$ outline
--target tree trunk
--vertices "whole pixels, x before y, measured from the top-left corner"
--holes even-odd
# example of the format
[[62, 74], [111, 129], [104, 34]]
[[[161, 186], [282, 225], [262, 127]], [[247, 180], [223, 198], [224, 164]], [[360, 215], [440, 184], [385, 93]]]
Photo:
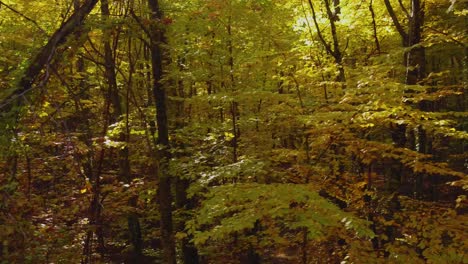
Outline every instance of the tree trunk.
[[408, 40], [406, 41], [407, 45], [406, 47], [410, 48], [406, 55], [406, 66], [407, 70], [406, 75], [406, 84], [413, 85], [424, 79], [426, 75], [425, 68], [426, 63], [425, 58], [425, 48], [419, 45], [422, 39], [422, 32], [424, 20], [424, 12], [423, 7], [420, 0], [412, 0], [412, 9], [410, 18], [409, 23]]
[[229, 11], [230, 13], [228, 17], [228, 21], [226, 26], [228, 37], [227, 43], [228, 53], [228, 59], [229, 69], [230, 87], [232, 91], [236, 90], [235, 86], [234, 67], [234, 61], [233, 46], [232, 25], [232, 7], [230, 7]]
[[[108, 86], [108, 95], [112, 103], [113, 109], [113, 113], [111, 122], [117, 122], [122, 119], [123, 112], [122, 101], [117, 85], [116, 67], [111, 42], [109, 31], [105, 31], [103, 40], [104, 44], [104, 52], [105, 74]], [[126, 130], [119, 132], [119, 141], [126, 144], [118, 151], [119, 173], [119, 180], [128, 184], [132, 181], [129, 158], [129, 150], [127, 145], [129, 133], [128, 133], [128, 123], [126, 123]], [[138, 261], [142, 255], [142, 242], [140, 226], [138, 216], [134, 213], [130, 213], [127, 217], [130, 243], [133, 247], [133, 251], [131, 257], [133, 261]], [[101, 0], [101, 12], [104, 22], [109, 22], [110, 13], [108, 0]], [[135, 206], [136, 202], [133, 197], [129, 202], [129, 206]], [[127, 115], [129, 110], [130, 109], [125, 108]]]
[[[78, 99], [75, 100], [75, 106], [78, 119], [82, 119], [82, 123], [79, 123], [76, 129], [80, 132], [84, 132], [79, 138], [84, 142], [89, 150], [80, 160], [83, 160], [83, 171], [84, 175], [92, 185], [92, 195], [93, 195], [88, 211], [90, 223], [90, 228], [87, 232], [83, 249], [84, 263], [91, 263], [92, 247], [92, 241], [94, 233], [96, 234], [98, 251], [102, 253], [105, 247], [104, 239], [102, 229], [101, 218], [100, 191], [100, 185], [99, 172], [94, 172], [93, 160], [94, 154], [92, 144], [93, 133], [89, 121], [92, 117], [89, 109], [83, 108]], [[81, 98], [89, 99], [89, 95], [86, 86], [86, 79], [82, 77], [75, 88], [83, 94]], [[77, 59], [76, 66], [76, 73], [83, 77], [86, 69], [84, 60], [81, 56]], [[80, 0], [73, 0], [74, 8], [75, 12], [78, 12], [80, 8]], [[83, 33], [81, 29], [79, 29], [74, 32], [74, 38], [79, 39]], [[91, 230], [95, 228], [94, 232]]]
[[162, 83], [163, 75], [163, 50], [161, 46], [165, 41], [164, 32], [160, 25], [155, 25], [158, 21], [162, 21], [163, 15], [160, 9], [158, 0], [148, 0], [148, 5], [151, 11], [151, 18], [153, 21], [152, 33], [150, 37], [151, 47], [152, 77], [153, 92], [156, 108], [156, 120], [158, 136], [157, 142], [160, 146], [157, 154], [159, 166], [157, 173], [159, 181], [157, 193], [158, 191], [160, 217], [162, 248], [163, 246], [164, 263], [171, 264], [176, 264], [175, 244], [173, 232], [172, 209], [172, 205], [171, 182], [168, 170], [170, 155], [170, 149], [168, 133], [167, 106], [167, 95]]
[[425, 51], [424, 47], [418, 45], [421, 43], [423, 30], [424, 18], [424, 8], [420, 0], [411, 0], [412, 7], [411, 8], [411, 13], [409, 16], [408, 30], [406, 32], [405, 30], [399, 21], [393, 8], [391, 5], [390, 0], [384, 0], [385, 5], [390, 16], [396, 28], [402, 39], [403, 47], [410, 49], [406, 53], [405, 51], [404, 64], [407, 68], [405, 83], [409, 85], [413, 85], [416, 84], [425, 78], [426, 74], [425, 69]]
[[238, 103], [234, 101], [232, 101], [230, 106], [230, 110], [232, 119], [232, 131], [233, 137], [231, 141], [232, 146], [233, 150], [233, 163], [236, 163], [238, 160], [238, 143], [240, 134], [239, 132], [238, 121], [239, 117], [238, 110]]
[[333, 43], [330, 44], [324, 37], [322, 31], [319, 26], [317, 19], [317, 15], [315, 9], [311, 0], [308, 0], [309, 6], [312, 12], [312, 16], [317, 33], [320, 41], [329, 55], [333, 57], [339, 72], [336, 81], [346, 83], [345, 70], [343, 66], [343, 55], [340, 49], [339, 44], [338, 35], [335, 22], [339, 19], [340, 8], [339, 7], [339, 1], [334, 1], [334, 11], [332, 11], [330, 4], [330, 0], [325, 0], [325, 5], [327, 13], [327, 17], [329, 21]]
[[371, 14], [372, 20], [373, 31], [373, 35], [376, 47], [378, 54], [382, 53], [381, 52], [380, 43], [378, 38], [377, 27], [375, 19], [375, 14], [373, 6], [373, 0], [371, 0], [369, 6], [369, 10]]
[[[175, 180], [175, 206], [181, 213], [181, 215], [176, 223], [176, 232], [185, 232], [185, 227], [188, 217], [186, 212], [195, 208], [195, 203], [192, 198], [188, 198], [187, 191], [190, 186], [191, 179], [187, 178], [183, 178], [179, 176]], [[176, 112], [174, 117], [176, 121], [174, 127], [178, 130], [184, 128], [185, 124], [184, 119], [185, 97], [185, 87], [183, 78], [179, 78], [177, 81], [177, 93], [174, 89], [170, 96], [179, 96], [179, 101], [174, 102], [174, 105]], [[193, 236], [190, 235], [181, 239], [179, 244], [181, 252], [182, 263], [187, 264], [198, 264], [199, 260], [198, 251], [192, 242]], [[185, 70], [185, 58], [187, 54], [186, 50], [180, 59], [178, 61], [178, 66], [181, 73]], [[181, 143], [177, 148], [183, 149], [186, 147]]]
[[[187, 190], [191, 182], [187, 179], [176, 178], [176, 207], [180, 210], [185, 210], [183, 211], [189, 210], [194, 208], [194, 203], [189, 200], [187, 196]], [[181, 248], [182, 260], [184, 264], [199, 264], [199, 259], [198, 252], [195, 246], [190, 241], [191, 237], [186, 237], [181, 240], [180, 246]], [[185, 225], [186, 221], [186, 217], [182, 216], [180, 220], [177, 228], [179, 232], [184, 232]]]

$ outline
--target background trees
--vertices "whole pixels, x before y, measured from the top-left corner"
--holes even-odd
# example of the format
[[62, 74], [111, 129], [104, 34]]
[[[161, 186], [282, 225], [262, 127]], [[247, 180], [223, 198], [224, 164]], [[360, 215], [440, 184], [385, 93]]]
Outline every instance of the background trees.
[[194, 1], [73, 1], [0, 1], [0, 42], [1, 132], [0, 143], [0, 258], [4, 263], [77, 262], [175, 263], [177, 257], [185, 263], [270, 263], [360, 262], [463, 263], [466, 250], [466, 154], [466, 6], [460, 1], [445, 3], [437, 1], [391, 1], [358, 3], [354, 1], [242, 1], [238, 0]]

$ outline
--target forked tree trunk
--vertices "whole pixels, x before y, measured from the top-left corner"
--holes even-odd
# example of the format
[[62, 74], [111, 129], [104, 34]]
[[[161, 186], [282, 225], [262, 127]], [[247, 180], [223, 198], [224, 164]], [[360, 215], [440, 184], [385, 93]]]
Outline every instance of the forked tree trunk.
[[339, 82], [346, 83], [345, 70], [343, 64], [343, 55], [340, 48], [339, 43], [337, 30], [335, 22], [339, 20], [340, 8], [339, 1], [335, 0], [333, 2], [333, 11], [332, 9], [330, 0], [324, 0], [328, 21], [329, 21], [332, 38], [332, 43], [327, 42], [327, 41], [323, 35], [322, 30], [319, 26], [317, 16], [312, 0], [308, 0], [309, 6], [311, 10], [312, 14], [313, 21], [320, 41], [324, 47], [328, 55], [332, 56], [338, 68], [339, 73], [336, 79]]
[[421, 45], [424, 20], [424, 7], [420, 0], [411, 0], [411, 12], [408, 16], [408, 28], [406, 31], [401, 24], [389, 0], [384, 0], [385, 5], [395, 27], [402, 39], [403, 47], [408, 49], [405, 53], [403, 62], [406, 67], [406, 76], [405, 83], [409, 85], [417, 84], [424, 79], [426, 75], [425, 68], [426, 68], [425, 49]]

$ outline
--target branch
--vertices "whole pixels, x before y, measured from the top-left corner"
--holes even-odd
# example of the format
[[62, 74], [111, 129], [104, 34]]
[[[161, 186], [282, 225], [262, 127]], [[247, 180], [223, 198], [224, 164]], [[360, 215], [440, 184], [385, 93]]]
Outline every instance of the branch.
[[311, 39], [313, 39], [313, 35], [311, 26], [309, 20], [307, 16], [307, 12], [305, 10], [304, 3], [305, 2], [301, 1], [302, 10], [304, 15], [307, 26]]
[[467, 47], [467, 44], [463, 43], [463, 42], [456, 39], [448, 33], [444, 32], [432, 27], [428, 26], [427, 27], [427, 28], [435, 32], [445, 36], [447, 37], [454, 42], [459, 45], [465, 48]]
[[408, 18], [410, 18], [410, 15], [408, 11], [405, 7], [402, 2], [402, 0], [398, 0], [398, 2], [400, 6], [400, 7], [404, 13], [405, 13]]
[[405, 45], [406, 47], [408, 40], [408, 35], [403, 28], [398, 20], [398, 19], [393, 8], [390, 3], [389, 0], [384, 0], [385, 5], [389, 14], [390, 15], [395, 26], [397, 30], [402, 38]]
[[378, 40], [377, 27], [375, 17], [375, 13], [373, 7], [373, 0], [370, 0], [369, 6], [369, 10], [371, 14], [372, 20], [373, 31], [373, 35], [376, 46], [376, 48], [379, 54], [380, 54], [381, 51], [379, 39]]
[[47, 67], [55, 54], [57, 47], [65, 42], [68, 36], [76, 32], [79, 25], [84, 21], [85, 17], [89, 14], [96, 4], [98, 0], [88, 0], [66, 21], [55, 32], [50, 38], [47, 44], [41, 48], [38, 54], [34, 57], [22, 76], [16, 89], [0, 103], [0, 109], [3, 108], [3, 111], [9, 111], [16, 100], [17, 106], [21, 106], [23, 103], [22, 99], [25, 94], [32, 89], [32, 86], [43, 69]]
[[3, 5], [8, 9], [15, 13], [16, 14], [22, 17], [28, 21], [34, 24], [44, 35], [49, 36], [47, 32], [34, 20], [28, 17], [20, 12], [16, 10], [12, 7], [8, 5], [1, 1], [0, 2], [0, 6]]
[[315, 9], [314, 8], [311, 0], [308, 0], [308, 2], [312, 12], [314, 24], [316, 28], [318, 36], [320, 40], [329, 54], [332, 55], [334, 54], [333, 50], [331, 48], [330, 44], [326, 42], [326, 41], [323, 36], [319, 27], [316, 17]]
[[[87, 60], [92, 62], [96, 64], [97, 65], [104, 67], [106, 66], [106, 64], [95, 59], [89, 56], [88, 56], [81, 54], [80, 57]], [[88, 52], [89, 54], [89, 51]]]
[[[103, 58], [104, 56], [94, 44], [89, 36], [87, 36], [87, 39], [91, 47], [99, 56], [99, 57]], [[85, 50], [87, 50], [86, 47], [85, 48], [84, 46]], [[90, 53], [89, 50], [88, 53]]]
[[130, 11], [131, 17], [135, 20], [144, 32], [145, 32], [148, 37], [151, 37], [151, 33], [149, 29], [144, 25], [139, 17], [135, 14], [133, 9], [131, 10]]
[[341, 65], [342, 56], [340, 51], [338, 39], [336, 26], [335, 23], [336, 19], [337, 19], [331, 9], [329, 0], [325, 0], [326, 7], [328, 19], [330, 23], [331, 33], [332, 33], [333, 45], [333, 53], [330, 54], [335, 58], [336, 62]]

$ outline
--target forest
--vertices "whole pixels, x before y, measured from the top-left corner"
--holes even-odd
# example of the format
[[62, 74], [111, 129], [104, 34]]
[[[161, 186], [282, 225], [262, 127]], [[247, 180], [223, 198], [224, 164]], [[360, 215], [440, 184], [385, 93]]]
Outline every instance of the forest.
[[23, 263], [39, 264], [96, 263], [230, 264], [389, 263], [420, 264], [468, 263], [468, 99], [468, 0], [15, 0], [0, 0], [0, 264]]

